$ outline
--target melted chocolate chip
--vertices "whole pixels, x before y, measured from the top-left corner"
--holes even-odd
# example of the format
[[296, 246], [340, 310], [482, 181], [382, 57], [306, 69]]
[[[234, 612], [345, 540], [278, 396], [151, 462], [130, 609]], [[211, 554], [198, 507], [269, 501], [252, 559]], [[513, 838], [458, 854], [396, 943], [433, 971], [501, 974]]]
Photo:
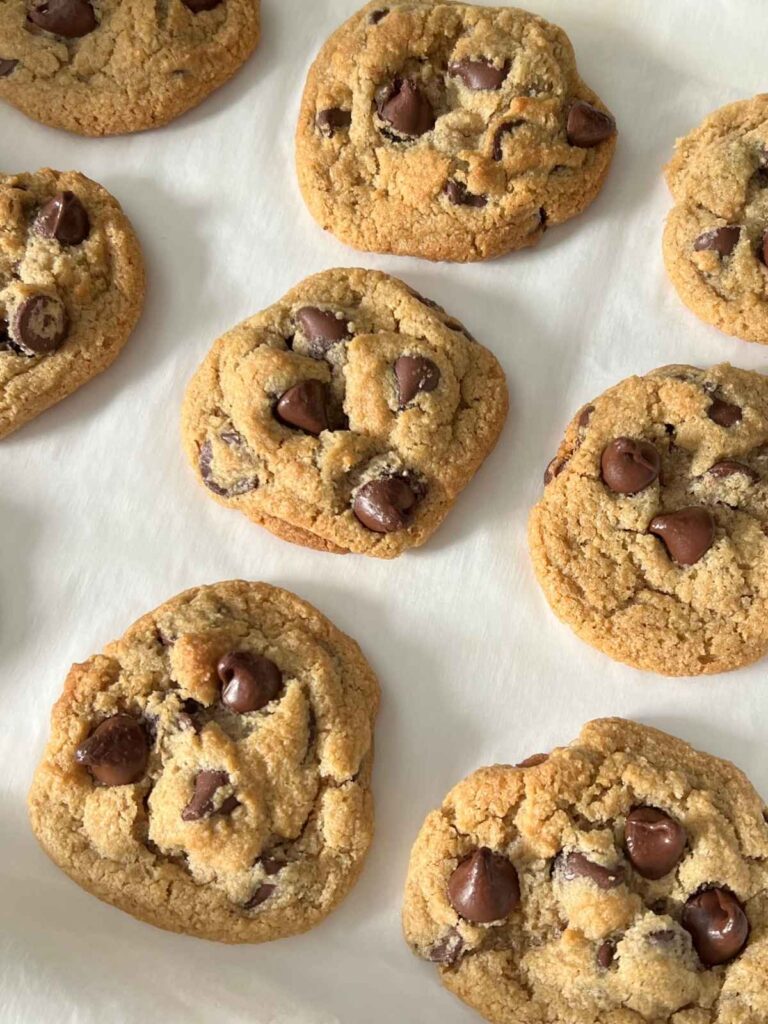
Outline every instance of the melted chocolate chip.
[[183, 2], [194, 15], [205, 11], [209, 11], [217, 7], [223, 0], [183, 0]]
[[426, 958], [431, 962], [447, 965], [454, 965], [460, 958], [464, 948], [464, 943], [462, 938], [456, 929], [451, 929], [446, 935], [426, 952]]
[[520, 888], [517, 872], [513, 864], [505, 857], [483, 846], [459, 864], [450, 877], [448, 884], [448, 894], [451, 905], [463, 918], [474, 923], [489, 923], [506, 918], [520, 903]]
[[323, 135], [331, 139], [337, 131], [349, 128], [351, 124], [352, 116], [350, 111], [339, 108], [330, 108], [319, 111], [316, 117], [316, 125]]
[[315, 307], [303, 307], [296, 312], [296, 321], [310, 343], [311, 355], [317, 358], [322, 358], [333, 345], [350, 337], [348, 326], [346, 319], [337, 317], [334, 312], [321, 310]]
[[659, 476], [661, 464], [660, 456], [654, 445], [649, 442], [620, 436], [605, 447], [601, 457], [601, 473], [603, 481], [609, 489], [619, 494], [634, 495], [651, 485]]
[[715, 251], [722, 256], [729, 256], [735, 248], [740, 238], [741, 228], [736, 225], [729, 225], [709, 230], [698, 236], [693, 245], [695, 251]]
[[595, 407], [592, 405], [587, 405], [581, 412], [578, 419], [578, 427], [585, 430], [589, 423]]
[[199, 468], [202, 479], [207, 488], [217, 495], [230, 498], [238, 496], [258, 488], [258, 479], [254, 477], [237, 481], [229, 488], [224, 487], [217, 482], [213, 475], [213, 450], [211, 441], [207, 440], [200, 446], [199, 459]]
[[73, 246], [78, 245], [88, 237], [90, 230], [90, 220], [84, 206], [71, 190], [58, 193], [40, 209], [34, 222], [34, 231], [42, 237], [54, 239], [64, 245]]
[[454, 77], [459, 77], [467, 88], [476, 91], [488, 91], [500, 89], [509, 72], [510, 66], [508, 62], [500, 67], [494, 66], [490, 61], [483, 59], [473, 60], [466, 59], [448, 64], [448, 74]]
[[690, 898], [684, 906], [681, 919], [682, 926], [690, 933], [699, 958], [705, 966], [710, 967], [725, 963], [737, 956], [746, 945], [749, 935], [749, 923], [741, 903], [730, 891], [720, 888], [713, 888], [702, 892]]
[[283, 685], [282, 675], [277, 665], [269, 659], [261, 655], [243, 651], [226, 653], [218, 662], [217, 671], [222, 684], [221, 700], [234, 713], [242, 714], [257, 711], [269, 704], [279, 693]]
[[483, 195], [477, 195], [469, 192], [465, 184], [456, 180], [449, 180], [445, 186], [444, 191], [451, 204], [459, 206], [466, 206], [474, 208], [484, 208], [487, 204], [487, 196]]
[[687, 839], [685, 829], [675, 820], [663, 812], [653, 807], [637, 807], [627, 816], [625, 828], [625, 845], [629, 859], [636, 871], [645, 878], [656, 880], [662, 878], [675, 868], [683, 855]]
[[548, 464], [545, 470], [543, 479], [546, 486], [561, 473], [566, 467], [569, 460], [555, 456]]
[[357, 492], [353, 501], [353, 511], [357, 519], [371, 531], [384, 534], [398, 531], [406, 527], [417, 501], [417, 497], [409, 483], [401, 477], [388, 477], [366, 482]]
[[136, 718], [123, 714], [117, 714], [101, 722], [75, 752], [75, 761], [87, 768], [96, 780], [106, 786], [121, 786], [138, 781], [145, 773], [149, 752], [148, 738], [144, 727]]
[[715, 396], [708, 411], [708, 417], [717, 424], [725, 428], [729, 428], [740, 422], [743, 416], [743, 411], [741, 407], [735, 404], [727, 402]]
[[374, 25], [378, 24], [381, 20], [389, 14], [389, 9], [385, 8], [383, 9], [379, 9], [372, 12], [369, 19], [370, 24]]
[[503, 156], [503, 141], [505, 136], [511, 133], [518, 127], [527, 123], [521, 119], [506, 122], [499, 126], [494, 134], [492, 154], [494, 161], [500, 161]]
[[257, 889], [249, 900], [243, 905], [243, 909], [248, 910], [254, 909], [268, 900], [277, 889], [276, 885], [268, 883], [262, 883]]
[[550, 755], [543, 753], [538, 753], [528, 757], [522, 761], [517, 763], [514, 767], [522, 768], [535, 767], [547, 761]]
[[607, 868], [588, 859], [583, 853], [573, 852], [567, 855], [561, 853], [557, 859], [556, 865], [559, 873], [566, 882], [584, 878], [594, 882], [601, 890], [608, 890], [620, 886], [624, 880], [624, 869], [619, 865], [613, 868]]
[[584, 101], [576, 101], [571, 107], [568, 114], [566, 129], [567, 139], [570, 145], [582, 148], [594, 148], [615, 134], [616, 124], [612, 116], [597, 109]]
[[598, 949], [596, 958], [599, 966], [605, 970], [610, 968], [616, 956], [616, 944], [608, 939], [602, 943]]
[[32, 5], [28, 14], [28, 20], [39, 28], [65, 38], [77, 38], [85, 36], [96, 28], [97, 22], [93, 8], [87, 0], [43, 0]]
[[697, 563], [715, 542], [715, 522], [711, 514], [706, 508], [692, 506], [654, 517], [649, 525], [649, 532], [662, 540], [671, 558], [679, 565], [687, 567]]
[[0, 78], [9, 76], [14, 71], [18, 64], [18, 60], [0, 58]]
[[13, 334], [15, 342], [28, 354], [46, 356], [58, 349], [67, 337], [69, 326], [68, 317], [63, 303], [57, 298], [41, 293], [32, 296], [23, 301], [17, 310], [13, 323]]
[[420, 392], [431, 392], [436, 389], [440, 381], [440, 371], [433, 361], [425, 357], [410, 355], [403, 355], [398, 358], [394, 365], [394, 370], [397, 386], [399, 406], [403, 410]]
[[417, 83], [411, 79], [404, 79], [397, 77], [377, 95], [377, 108], [380, 118], [401, 134], [410, 137], [419, 137], [432, 129], [435, 123], [435, 115], [430, 101]]
[[717, 479], [724, 479], [739, 474], [746, 476], [751, 482], [756, 482], [759, 478], [757, 473], [748, 466], [737, 461], [731, 460], [724, 460], [711, 466], [707, 473], [711, 476]]
[[[213, 798], [219, 788], [230, 783], [229, 775], [225, 771], [205, 770], [198, 773], [195, 779], [193, 796], [182, 811], [181, 816], [184, 821], [196, 821], [211, 816], [214, 812]], [[225, 812], [223, 803], [220, 811], [225, 814], [234, 809], [237, 804], [235, 799], [234, 804]], [[233, 798], [229, 797], [224, 804], [231, 804]]]
[[275, 417], [285, 426], [294, 427], [316, 436], [329, 428], [328, 409], [328, 385], [316, 379], [308, 379], [294, 386], [281, 395], [275, 409]]

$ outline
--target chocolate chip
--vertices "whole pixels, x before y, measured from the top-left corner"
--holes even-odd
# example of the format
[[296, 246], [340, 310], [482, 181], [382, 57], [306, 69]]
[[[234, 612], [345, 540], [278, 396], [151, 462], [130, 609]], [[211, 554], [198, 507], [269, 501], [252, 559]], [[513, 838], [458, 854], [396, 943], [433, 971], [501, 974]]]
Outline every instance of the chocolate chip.
[[269, 659], [261, 655], [242, 651], [228, 653], [221, 658], [216, 669], [222, 684], [221, 700], [232, 711], [242, 714], [259, 710], [271, 702], [281, 690], [283, 684], [282, 675], [277, 665]]
[[678, 822], [662, 811], [652, 807], [642, 806], [631, 811], [627, 817], [625, 828], [625, 844], [628, 857], [636, 871], [645, 878], [655, 880], [662, 878], [670, 872], [679, 863], [686, 845], [686, 831]]
[[577, 426], [582, 429], [586, 429], [589, 423], [595, 407], [592, 405], [587, 405], [582, 411], [579, 416]]
[[211, 441], [207, 440], [200, 446], [199, 459], [199, 468], [202, 479], [207, 488], [217, 495], [224, 497], [235, 497], [256, 489], [258, 485], [258, 479], [254, 477], [238, 480], [230, 488], [222, 487], [213, 477], [213, 450]]
[[371, 25], [375, 25], [379, 23], [389, 13], [389, 9], [379, 9], [372, 12], [369, 19]]
[[461, 61], [448, 64], [448, 75], [460, 78], [467, 88], [477, 91], [496, 90], [500, 89], [509, 72], [510, 66], [508, 61], [500, 68], [493, 65], [490, 61], [483, 59], [475, 60], [465, 59]]
[[285, 866], [285, 862], [266, 856], [260, 859], [257, 863], [260, 864], [264, 872], [268, 876], [273, 876], [279, 873]]
[[681, 920], [682, 925], [691, 935], [694, 947], [701, 961], [705, 966], [710, 967], [725, 963], [740, 953], [747, 943], [749, 932], [749, 923], [741, 903], [730, 891], [720, 888], [711, 888], [690, 898], [683, 908]]
[[219, 436], [222, 441], [228, 445], [236, 447], [242, 445], [244, 442], [244, 437], [236, 430], [233, 428], [221, 432]]
[[215, 9], [223, 0], [183, 0], [186, 7], [194, 14]]
[[350, 127], [352, 118], [350, 111], [339, 108], [330, 108], [319, 111], [316, 117], [316, 125], [323, 135], [328, 138], [332, 138], [337, 130], [341, 130]]
[[465, 184], [456, 180], [449, 180], [445, 186], [444, 191], [449, 200], [453, 205], [462, 206], [466, 206], [474, 208], [484, 208], [487, 204], [487, 196], [483, 195], [477, 195], [469, 192]]
[[482, 847], [460, 863], [451, 875], [448, 884], [448, 894], [451, 905], [463, 918], [474, 923], [490, 923], [507, 917], [520, 904], [520, 888], [517, 872], [513, 864], [505, 857], [492, 851], [486, 847]]
[[612, 116], [597, 109], [584, 101], [576, 101], [571, 107], [568, 114], [566, 129], [567, 139], [570, 145], [582, 148], [594, 148], [615, 134], [616, 124]]
[[561, 853], [557, 859], [556, 865], [560, 874], [565, 881], [572, 881], [583, 878], [591, 880], [602, 890], [608, 890], [620, 886], [624, 880], [624, 869], [619, 865], [611, 869], [590, 860], [583, 854], [578, 852], [573, 852], [567, 855]]
[[401, 477], [395, 476], [368, 481], [357, 492], [353, 501], [353, 511], [358, 520], [371, 531], [384, 534], [394, 532], [405, 528], [417, 502], [416, 495], [407, 481]]
[[321, 310], [315, 307], [303, 307], [297, 311], [296, 316], [297, 322], [310, 343], [312, 357], [321, 358], [335, 343], [348, 339], [350, 335], [346, 319], [337, 317], [333, 312]]
[[663, 541], [671, 558], [680, 566], [691, 566], [700, 560], [713, 544], [715, 537], [715, 522], [711, 514], [707, 509], [697, 506], [692, 506], [654, 517], [649, 524], [649, 532]]
[[45, 294], [37, 294], [28, 298], [19, 306], [14, 319], [12, 332], [15, 340], [29, 355], [47, 355], [59, 348], [67, 336], [69, 324], [65, 307], [59, 299]]
[[446, 965], [452, 965], [456, 963], [462, 954], [464, 947], [463, 939], [456, 929], [451, 929], [446, 936], [429, 949], [426, 953], [426, 957], [430, 962], [439, 963]]
[[14, 70], [18, 64], [18, 60], [0, 58], [0, 78], [9, 76]]
[[308, 379], [292, 387], [282, 394], [276, 406], [275, 413], [277, 420], [286, 426], [295, 427], [316, 436], [329, 427], [327, 407], [328, 399], [328, 386], [319, 380]]
[[73, 246], [78, 245], [88, 237], [90, 230], [90, 221], [84, 206], [74, 193], [70, 191], [60, 192], [40, 209], [34, 222], [34, 230], [40, 236], [57, 240], [62, 244]]
[[709, 230], [698, 236], [693, 245], [695, 251], [715, 251], [724, 256], [730, 255], [736, 246], [740, 238], [741, 228], [736, 225], [729, 225]]
[[669, 947], [675, 942], [678, 933], [672, 929], [662, 929], [647, 934], [647, 939], [648, 943], [653, 946], [659, 947], [663, 949]]
[[45, 31], [67, 38], [78, 38], [86, 35], [96, 28], [97, 22], [93, 8], [87, 0], [44, 0], [32, 5], [28, 14], [28, 20]]
[[[182, 811], [181, 816], [184, 821], [196, 821], [214, 814], [213, 798], [218, 789], [230, 782], [229, 776], [225, 771], [205, 770], [198, 773], [195, 779], [193, 796]], [[231, 801], [231, 796], [227, 802]]]
[[434, 128], [435, 116], [431, 103], [417, 83], [411, 79], [396, 78], [377, 95], [377, 107], [379, 116], [401, 134], [412, 137], [419, 137]]
[[616, 493], [631, 495], [638, 493], [652, 484], [659, 476], [661, 464], [660, 456], [654, 445], [649, 442], [620, 436], [606, 446], [601, 457], [601, 472], [602, 478], [607, 487]]
[[277, 888], [275, 884], [264, 883], [258, 888], [250, 899], [243, 905], [243, 909], [248, 910], [254, 909], [270, 898]]
[[[759, 255], [763, 264], [768, 265], [768, 228], [763, 234], [760, 244]], [[765, 171], [761, 172], [766, 176], [766, 186], [768, 186], [768, 175]]]
[[534, 767], [543, 763], [548, 760], [549, 755], [544, 753], [538, 753], [528, 757], [522, 761], [517, 763], [514, 767], [523, 768]]
[[743, 416], [743, 411], [741, 407], [715, 397], [708, 411], [708, 416], [712, 421], [721, 426], [727, 428], [731, 427], [740, 422]]
[[492, 155], [494, 161], [500, 161], [503, 156], [503, 142], [504, 136], [514, 131], [514, 129], [526, 123], [523, 119], [518, 119], [512, 121], [506, 122], [499, 126], [494, 135]]
[[5, 351], [28, 357], [32, 354], [26, 352], [10, 338], [8, 322], [4, 319], [0, 319], [0, 352]]
[[119, 786], [138, 781], [144, 774], [148, 759], [149, 747], [147, 734], [143, 725], [134, 717], [124, 714], [116, 714], [100, 723], [74, 753], [77, 764], [85, 766], [96, 780], [106, 786]]
[[543, 479], [546, 487], [554, 479], [561, 474], [567, 465], [569, 460], [561, 457], [555, 456], [548, 464], [545, 470]]
[[596, 958], [600, 967], [606, 970], [610, 968], [616, 956], [616, 944], [609, 940], [605, 940], [598, 949]]
[[422, 356], [403, 355], [396, 360], [394, 367], [400, 408], [407, 406], [419, 392], [431, 392], [436, 389], [440, 381], [440, 371], [433, 361]]
[[758, 481], [758, 474], [748, 466], [742, 463], [731, 460], [724, 460], [715, 464], [707, 471], [709, 475], [718, 479], [728, 478], [737, 474], [742, 474], [748, 478], [752, 483]]

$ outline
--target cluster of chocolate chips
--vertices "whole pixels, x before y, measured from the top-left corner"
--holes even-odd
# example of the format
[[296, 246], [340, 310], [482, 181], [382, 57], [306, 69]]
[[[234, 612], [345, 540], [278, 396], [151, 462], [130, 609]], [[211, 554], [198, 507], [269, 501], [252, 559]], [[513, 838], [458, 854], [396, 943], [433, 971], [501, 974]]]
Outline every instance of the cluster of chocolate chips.
[[[449, 877], [447, 891], [450, 904], [461, 918], [474, 924], [491, 924], [505, 920], [522, 903], [518, 873], [509, 858], [482, 846], [462, 860]], [[702, 965], [710, 968], [730, 961], [744, 949], [749, 935], [749, 923], [742, 904], [730, 890], [713, 886], [701, 889], [687, 900], [680, 913], [680, 924], [689, 934]], [[656, 881], [665, 877], [676, 868], [683, 856], [687, 843], [687, 833], [680, 823], [662, 810], [649, 806], [639, 806], [627, 815], [624, 832], [624, 851], [633, 870], [643, 878]], [[553, 863], [553, 874], [562, 884], [586, 879], [602, 890], [610, 890], [625, 884], [627, 873], [622, 863], [608, 868], [578, 851], [561, 851]], [[454, 929], [427, 953], [430, 960], [447, 964], [455, 963], [463, 950], [463, 940]], [[606, 970], [616, 957], [616, 942], [609, 940], [600, 944], [596, 954], [597, 963]], [[522, 764], [528, 766], [540, 763], [545, 755], [537, 755]]]
[[[0, 350], [4, 349], [18, 355], [35, 356], [49, 355], [60, 347], [68, 336], [69, 322], [65, 305], [57, 297], [41, 292], [30, 296], [20, 303], [11, 324], [0, 322]], [[81, 244], [90, 234], [90, 220], [83, 204], [70, 190], [58, 193], [39, 209], [32, 224], [32, 230], [40, 237], [57, 241], [63, 246], [71, 247]]]
[[[92, 3], [87, 0], [34, 0], [28, 5], [27, 24], [33, 30], [45, 31], [63, 38], [72, 39], [84, 37], [96, 29], [99, 25]], [[194, 14], [210, 10], [218, 6], [224, 0], [182, 0], [186, 7]]]

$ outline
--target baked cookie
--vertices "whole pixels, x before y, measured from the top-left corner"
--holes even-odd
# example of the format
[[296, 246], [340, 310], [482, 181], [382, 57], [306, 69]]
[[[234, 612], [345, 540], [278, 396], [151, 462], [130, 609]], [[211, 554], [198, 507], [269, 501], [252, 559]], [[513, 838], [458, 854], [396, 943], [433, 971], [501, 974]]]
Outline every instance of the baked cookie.
[[79, 173], [44, 169], [32, 174], [0, 175], [0, 418], [0, 437], [7, 435], [111, 365], [128, 338], [142, 309], [144, 294], [144, 270], [140, 248], [132, 228], [116, 200], [105, 189]]
[[318, 923], [340, 902], [356, 881], [371, 840], [374, 819], [370, 787], [373, 725], [378, 703], [378, 683], [357, 646], [311, 606], [289, 592], [263, 584], [234, 581], [188, 590], [142, 618], [101, 654], [72, 667], [53, 714], [50, 739], [28, 797], [32, 826], [45, 851], [76, 883], [103, 900], [157, 927], [223, 942], [262, 942], [301, 932]]
[[217, 341], [187, 388], [181, 425], [187, 454], [200, 481], [220, 503], [236, 509], [285, 540], [334, 553], [356, 552], [390, 559], [428, 539], [495, 444], [507, 413], [508, 399], [503, 371], [491, 353], [470, 337], [460, 323], [397, 279], [375, 271], [335, 269], [307, 278], [273, 306], [240, 324]]
[[259, 0], [94, 0], [5, 0], [0, 6], [0, 96], [37, 121], [83, 135], [96, 136], [133, 132], [164, 124], [196, 105], [233, 75], [255, 48], [259, 37]]
[[768, 93], [746, 100], [727, 105], [706, 118], [699, 127], [676, 143], [675, 155], [666, 168], [667, 181], [676, 203], [669, 215], [664, 236], [663, 250], [666, 268], [683, 302], [700, 318], [727, 333], [768, 345]]
[[300, 186], [309, 209], [320, 225], [357, 249], [463, 262], [485, 259], [538, 242], [547, 226], [573, 218], [593, 201], [605, 180], [616, 144], [615, 122], [600, 100], [579, 78], [570, 40], [561, 29], [528, 12], [513, 8], [480, 7], [443, 0], [374, 0], [340, 27], [323, 46], [308, 75], [297, 130], [297, 167]]
[[577, 413], [545, 475], [545, 492], [529, 518], [529, 543], [536, 575], [553, 610], [583, 639], [621, 662], [667, 675], [695, 675], [722, 672], [753, 662], [768, 648], [768, 377], [724, 364], [708, 370], [673, 365], [623, 381]]
[[763, 802], [740, 770], [657, 730], [619, 719], [603, 719], [586, 724], [577, 742], [514, 766], [500, 765], [478, 770], [453, 789], [440, 809], [428, 815], [411, 854], [404, 904], [404, 934], [416, 953], [437, 964], [444, 985], [494, 1024], [763, 1024], [768, 1018], [768, 833]]

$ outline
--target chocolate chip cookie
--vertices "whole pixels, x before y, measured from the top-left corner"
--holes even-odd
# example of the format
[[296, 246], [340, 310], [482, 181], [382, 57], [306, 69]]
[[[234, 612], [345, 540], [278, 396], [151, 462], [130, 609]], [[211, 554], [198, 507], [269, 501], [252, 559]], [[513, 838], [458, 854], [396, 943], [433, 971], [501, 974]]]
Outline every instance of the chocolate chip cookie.
[[762, 1024], [767, 1019], [768, 829], [763, 802], [739, 769], [659, 731], [617, 718], [590, 722], [573, 744], [514, 766], [500, 765], [478, 770], [454, 788], [440, 809], [428, 815], [412, 851], [405, 896], [404, 925], [407, 940], [417, 954], [436, 964], [444, 985], [494, 1024]]
[[663, 246], [666, 268], [683, 302], [702, 319], [729, 334], [768, 345], [768, 93], [728, 105], [708, 116], [700, 126], [676, 143], [675, 155], [666, 168], [667, 181], [676, 203], [667, 220]]
[[598, 194], [608, 171], [616, 143], [615, 121], [600, 100], [579, 78], [571, 44], [563, 30], [524, 10], [428, 0], [375, 0], [346, 22], [324, 45], [307, 78], [297, 131], [297, 170], [304, 198], [316, 221], [343, 241], [359, 249], [421, 256], [434, 260], [475, 261], [537, 243], [547, 226], [565, 221], [584, 210]]
[[261, 942], [301, 932], [320, 922], [344, 897], [358, 877], [373, 831], [371, 783], [373, 725], [378, 703], [378, 683], [356, 644], [312, 607], [289, 592], [263, 584], [234, 581], [188, 590], [139, 620], [101, 654], [72, 667], [52, 716], [51, 736], [29, 796], [32, 827], [48, 855], [82, 888], [140, 919], [169, 930], [226, 942]]
[[134, 132], [164, 124], [196, 105], [233, 75], [254, 49], [259, 39], [259, 0], [164, 0], [155, 4], [142, 0], [5, 0], [0, 6], [0, 96], [37, 121], [84, 135], [97, 136]]
[[536, 575], [552, 608], [580, 637], [621, 662], [667, 675], [695, 675], [727, 671], [757, 660], [768, 650], [768, 377], [724, 364], [707, 370], [674, 365], [623, 381], [577, 413], [545, 475], [545, 492], [529, 518], [529, 543]]
[[388, 559], [424, 542], [435, 531], [496, 442], [506, 416], [508, 399], [503, 371], [491, 353], [474, 340], [457, 320], [395, 278], [374, 271], [335, 269], [307, 278], [273, 306], [240, 324], [217, 341], [189, 385], [184, 401], [182, 429], [187, 454], [199, 479], [218, 502], [236, 509], [284, 539], [327, 552], [358, 552]]
[[144, 294], [144, 272], [141, 252], [134, 232], [117, 201], [103, 188], [79, 173], [45, 169], [32, 174], [0, 175], [0, 349], [0, 437], [5, 436], [69, 394], [110, 365], [128, 339], [141, 311]]

